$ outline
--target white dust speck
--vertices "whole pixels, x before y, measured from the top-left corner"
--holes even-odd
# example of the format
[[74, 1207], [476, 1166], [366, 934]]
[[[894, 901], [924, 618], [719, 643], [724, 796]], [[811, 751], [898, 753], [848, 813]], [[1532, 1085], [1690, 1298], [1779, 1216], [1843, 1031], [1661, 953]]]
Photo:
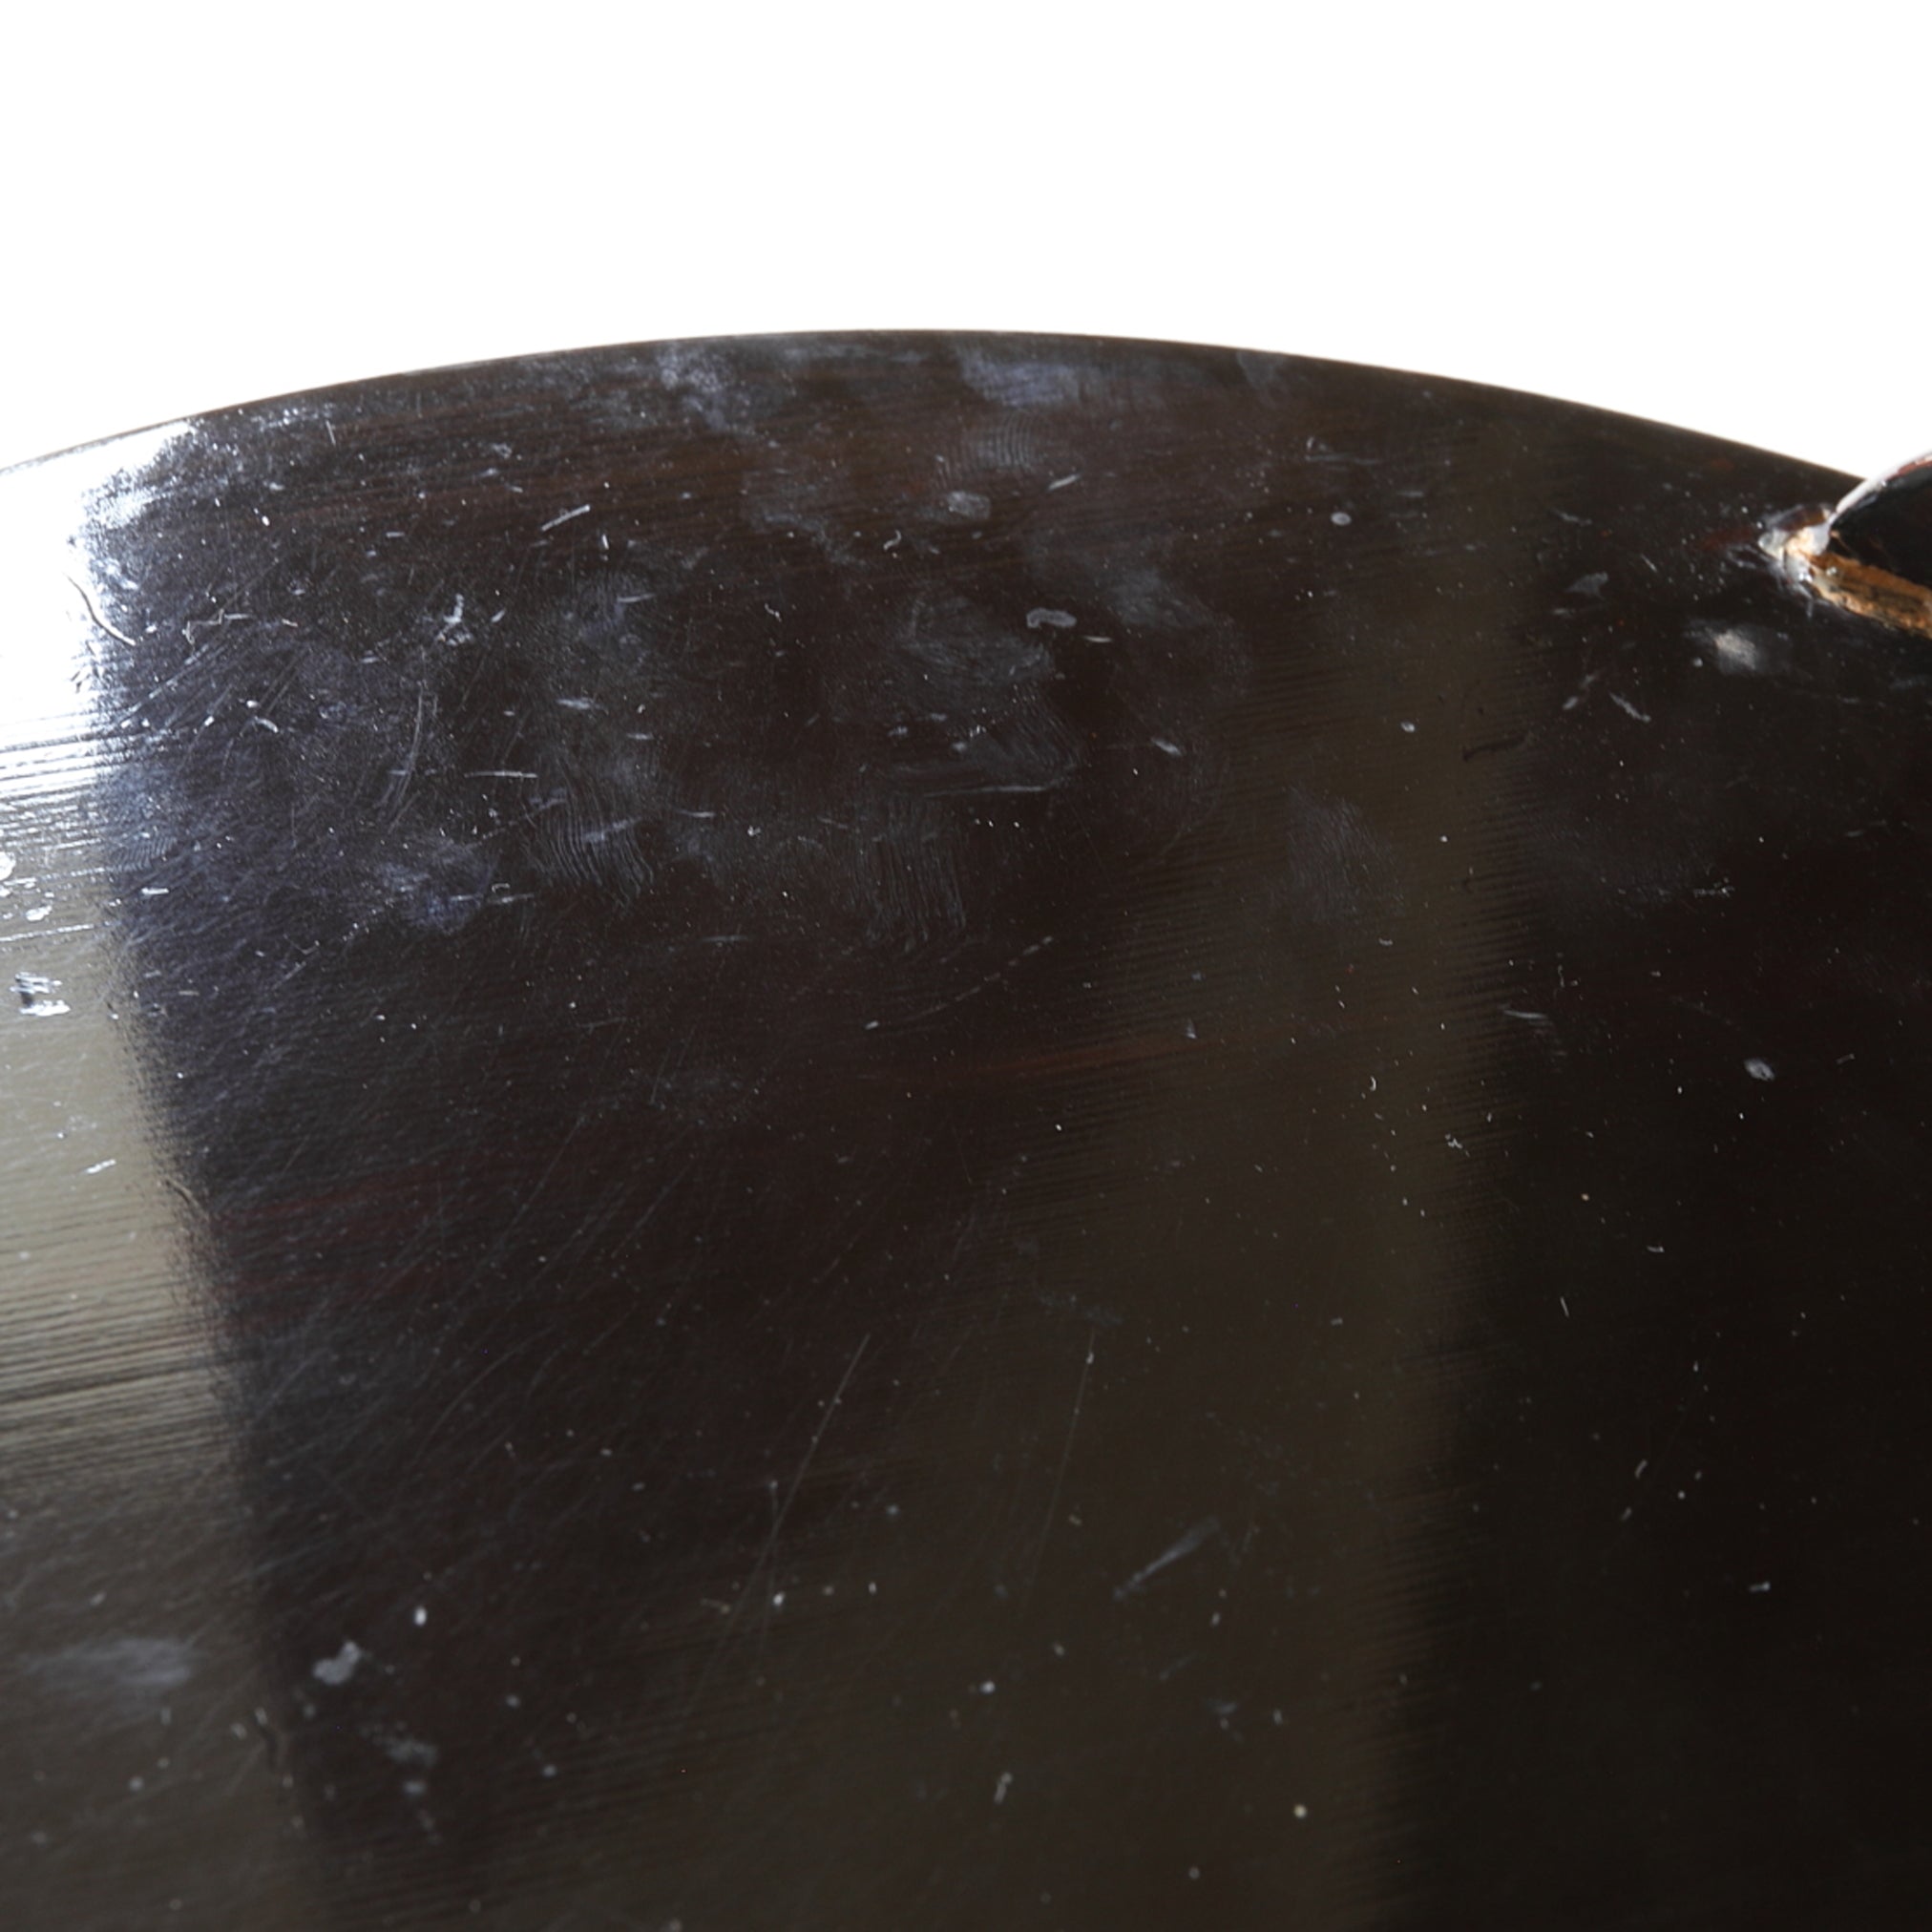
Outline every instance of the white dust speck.
[[1748, 1586], [1748, 1593], [1754, 1594], [1765, 1594], [1770, 1592], [1772, 1586], [1768, 1580], [1752, 1584]]
[[1764, 666], [1764, 653], [1756, 642], [1744, 633], [1733, 629], [1726, 629], [1716, 633], [1711, 640], [1717, 665], [1723, 671], [1735, 674], [1750, 674], [1759, 672]]
[[25, 917], [31, 923], [37, 923], [44, 920], [52, 914], [53, 908], [51, 904], [26, 910]]
[[312, 1666], [312, 1675], [320, 1681], [330, 1686], [340, 1686], [347, 1683], [368, 1653], [352, 1640], [346, 1638], [334, 1657], [317, 1660]]
[[1415, 734], [1418, 728], [1417, 724], [1412, 721], [1400, 721], [1400, 730], [1406, 734]]
[[1745, 1060], [1744, 1069], [1751, 1078], [1756, 1081], [1767, 1082], [1774, 1081], [1776, 1077], [1774, 1067], [1768, 1061], [1755, 1057]]
[[440, 1750], [434, 1745], [401, 1732], [393, 1732], [377, 1739], [386, 1754], [397, 1764], [431, 1769], [439, 1763]]
[[1046, 607], [1035, 607], [1027, 612], [1025, 620], [1028, 628], [1036, 630], [1043, 626], [1058, 629], [1072, 629], [1077, 622], [1076, 616], [1061, 609]]
[[0, 881], [11, 876], [16, 867], [16, 861], [10, 853], [0, 850]]
[[1149, 741], [1153, 747], [1173, 758], [1180, 758], [1185, 755], [1183, 746], [1171, 740], [1160, 737], [1155, 737]]
[[38, 1018], [64, 1015], [72, 1010], [67, 1002], [52, 997], [61, 982], [40, 975], [24, 972], [16, 975], [12, 982], [12, 990], [21, 998], [23, 1016]]
[[990, 515], [992, 508], [991, 499], [980, 493], [966, 491], [949, 492], [944, 499], [946, 509], [954, 514], [969, 519], [984, 519]]
[[1331, 514], [1331, 523], [1337, 527], [1349, 527], [1353, 521], [1351, 514], [1343, 510], [1338, 510]]
[[428, 1619], [428, 1611], [426, 1606], [420, 1605], [414, 1607], [412, 1614], [412, 1622], [418, 1628], [426, 1626]]
[[117, 1162], [113, 1158], [108, 1158], [87, 1167], [84, 1171], [87, 1176], [96, 1175], [116, 1166]]
[[593, 505], [587, 502], [560, 514], [539, 526], [539, 534], [546, 533], [556, 528], [565, 523], [589, 513]]
[[1652, 722], [1651, 716], [1641, 709], [1632, 702], [1614, 692], [1610, 692], [1611, 701], [1617, 707], [1637, 722], [1648, 724]]
[[1303, 1803], [1296, 1803], [1292, 1808], [1293, 1816], [1298, 1819], [1305, 1820], [1309, 1816], [1309, 1807]]
[[997, 1781], [993, 1797], [993, 1803], [998, 1806], [1003, 1803], [1013, 1781], [1013, 1774], [1009, 1770], [1000, 1774]]

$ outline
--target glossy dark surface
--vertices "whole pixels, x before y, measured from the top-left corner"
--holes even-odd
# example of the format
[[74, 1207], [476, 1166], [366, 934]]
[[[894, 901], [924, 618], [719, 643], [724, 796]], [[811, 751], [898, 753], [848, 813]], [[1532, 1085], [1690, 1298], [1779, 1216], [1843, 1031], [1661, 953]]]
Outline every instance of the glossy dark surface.
[[1052, 339], [877, 337], [608, 350], [399, 380], [211, 417], [0, 477], [11, 704], [0, 764], [1, 939], [19, 999], [0, 1037], [10, 1131], [0, 1163], [0, 1881], [19, 1926], [985, 1927], [1917, 1924], [1932, 1893], [1925, 1499], [1932, 660], [1921, 642], [1804, 596], [1757, 548], [1768, 519], [1840, 496], [1847, 479], [1683, 433], [1497, 391], [1224, 351]]
[[1932, 456], [1922, 456], [1862, 485], [1834, 513], [1829, 533], [1832, 546], [1853, 560], [1877, 567], [1922, 588], [1932, 589]]

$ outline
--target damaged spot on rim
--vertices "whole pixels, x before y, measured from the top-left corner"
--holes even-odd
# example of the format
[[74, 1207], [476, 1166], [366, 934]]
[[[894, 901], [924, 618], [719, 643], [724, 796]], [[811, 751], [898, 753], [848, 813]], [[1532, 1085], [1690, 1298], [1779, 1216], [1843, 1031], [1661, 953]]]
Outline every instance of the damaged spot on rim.
[[1859, 485], [1829, 512], [1809, 511], [1779, 518], [1766, 533], [1761, 545], [1792, 579], [1837, 606], [1932, 637], [1932, 455], [1927, 453]]

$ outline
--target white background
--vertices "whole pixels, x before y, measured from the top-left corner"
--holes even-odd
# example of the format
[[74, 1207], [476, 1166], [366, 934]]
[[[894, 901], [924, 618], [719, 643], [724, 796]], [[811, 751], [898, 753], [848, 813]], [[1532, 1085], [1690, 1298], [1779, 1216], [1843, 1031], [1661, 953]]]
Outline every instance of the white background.
[[675, 7], [10, 9], [0, 65], [5, 294], [0, 463], [209, 407], [402, 368], [600, 342], [745, 331], [905, 326], [1023, 328], [1190, 339], [1418, 368], [1590, 401], [1868, 472], [1932, 444], [1926, 169], [1929, 9], [1606, 5], [1408, 9], [1249, 4], [721, 7], [684, 0]]

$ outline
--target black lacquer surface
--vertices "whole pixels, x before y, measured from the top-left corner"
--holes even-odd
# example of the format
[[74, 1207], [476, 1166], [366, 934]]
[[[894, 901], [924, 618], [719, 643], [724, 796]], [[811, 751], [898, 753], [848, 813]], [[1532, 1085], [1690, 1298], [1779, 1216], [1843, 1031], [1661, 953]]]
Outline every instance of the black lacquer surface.
[[1757, 547], [1771, 519], [1841, 495], [1846, 478], [1680, 432], [1506, 393], [1268, 356], [1060, 338], [758, 339], [573, 354], [360, 386], [160, 430], [6, 475], [0, 936], [17, 1000], [0, 1034], [9, 1136], [0, 1163], [0, 1882], [18, 1926], [984, 1927], [1910, 1925], [1932, 1900], [1925, 1503], [1932, 646], [1803, 595]]

